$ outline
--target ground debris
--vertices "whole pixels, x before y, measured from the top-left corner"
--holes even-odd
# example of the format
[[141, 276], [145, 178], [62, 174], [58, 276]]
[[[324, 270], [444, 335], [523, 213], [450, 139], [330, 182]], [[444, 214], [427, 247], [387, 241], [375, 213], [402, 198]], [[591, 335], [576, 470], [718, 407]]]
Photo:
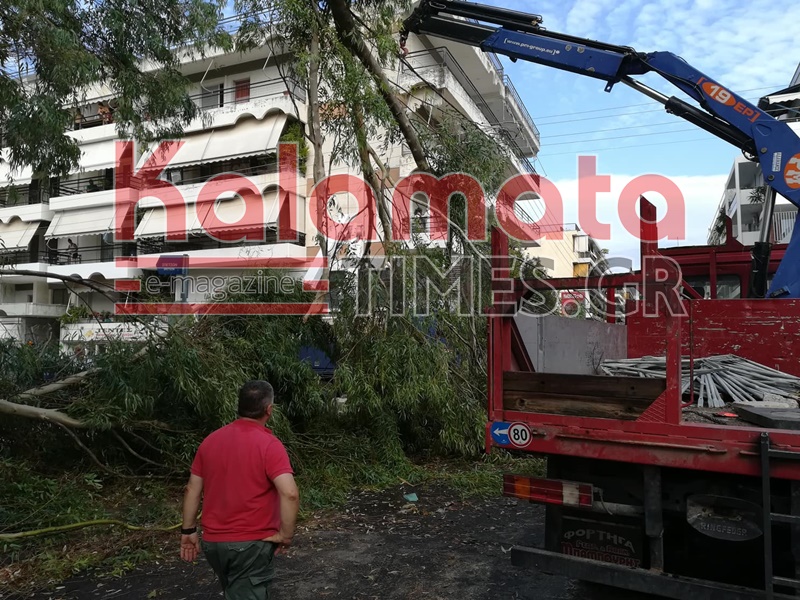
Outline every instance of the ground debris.
[[[440, 599], [477, 600], [507, 598], [547, 600], [601, 599], [566, 579], [513, 568], [508, 553], [511, 545], [542, 545], [544, 511], [541, 507], [500, 496], [487, 500], [462, 500], [457, 493], [443, 486], [430, 486], [418, 491], [418, 503], [406, 503], [403, 489], [396, 488], [378, 492], [355, 493], [343, 510], [326, 512], [302, 524], [288, 553], [276, 558], [275, 600], [305, 600], [316, 598], [403, 600], [408, 599]], [[56, 592], [53, 588], [24, 596], [36, 600], [71, 600], [168, 598], [172, 600], [206, 600], [223, 598], [212, 573], [202, 557], [193, 565], [175, 559], [141, 566], [120, 578], [107, 578], [85, 574], [68, 581]], [[409, 505], [418, 510], [402, 512]], [[11, 596], [0, 595], [1, 600], [12, 600]]]

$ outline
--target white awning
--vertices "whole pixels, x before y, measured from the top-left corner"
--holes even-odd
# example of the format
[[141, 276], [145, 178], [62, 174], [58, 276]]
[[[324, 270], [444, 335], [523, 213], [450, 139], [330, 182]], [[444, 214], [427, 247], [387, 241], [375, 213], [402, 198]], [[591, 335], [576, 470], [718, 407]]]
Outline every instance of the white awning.
[[[246, 205], [244, 200], [239, 197], [219, 200], [215, 203], [192, 204], [186, 206], [186, 229], [176, 233], [185, 234], [215, 234], [234, 231], [252, 231], [268, 225], [274, 226], [278, 217], [278, 189], [266, 194], [258, 211]], [[165, 237], [167, 233], [167, 210], [162, 206], [147, 211], [135, 231], [135, 238]], [[250, 213], [245, 212], [249, 209]]]
[[116, 150], [115, 139], [111, 139], [87, 144], [82, 144], [80, 147], [82, 154], [80, 160], [80, 168], [84, 171], [93, 171], [114, 168], [116, 164]]
[[160, 207], [147, 210], [141, 220], [135, 231], [134, 238], [164, 237], [166, 233], [166, 211], [165, 207]]
[[10, 223], [6, 224], [0, 223], [0, 250], [8, 250], [23, 249], [27, 248], [30, 242], [40, 225], [40, 221], [28, 222], [24, 222], [18, 219], [14, 219]]
[[115, 205], [109, 205], [56, 213], [44, 237], [58, 238], [102, 234], [114, 229]]
[[12, 185], [25, 185], [29, 184], [33, 176], [33, 171], [31, 167], [27, 166], [17, 170], [12, 170], [8, 162], [9, 156], [9, 151], [7, 148], [0, 151], [0, 187], [5, 187], [9, 185], [9, 176], [13, 181]]
[[[287, 118], [284, 113], [277, 113], [268, 116], [261, 120], [253, 119], [243, 119], [232, 127], [217, 129], [189, 135], [182, 138], [183, 144], [169, 163], [168, 168], [183, 167], [205, 163], [217, 162], [258, 155], [277, 150], [277, 146]], [[138, 162], [137, 169], [142, 167], [158, 145], [153, 145], [150, 152], [144, 154]], [[166, 159], [157, 157], [160, 161]]]

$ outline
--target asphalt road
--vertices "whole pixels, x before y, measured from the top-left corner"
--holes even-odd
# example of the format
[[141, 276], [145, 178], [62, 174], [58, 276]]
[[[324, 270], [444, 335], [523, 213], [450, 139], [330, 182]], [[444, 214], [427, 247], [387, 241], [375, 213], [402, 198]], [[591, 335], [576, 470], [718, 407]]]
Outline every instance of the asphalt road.
[[[298, 529], [294, 548], [285, 556], [276, 557], [276, 578], [270, 600], [357, 599], [445, 599], [468, 600], [510, 599], [543, 600], [640, 600], [646, 597], [588, 586], [569, 579], [512, 567], [508, 550], [514, 544], [542, 545], [544, 511], [541, 507], [501, 497], [484, 500], [461, 500], [452, 490], [397, 488], [385, 492], [356, 494], [344, 509], [317, 515]], [[223, 595], [203, 558], [191, 565], [172, 559], [142, 566], [121, 578], [105, 578], [86, 574], [27, 598], [58, 600], [147, 600], [156, 599], [193, 600], [220, 599]], [[403, 495], [414, 490], [419, 501], [409, 503]]]

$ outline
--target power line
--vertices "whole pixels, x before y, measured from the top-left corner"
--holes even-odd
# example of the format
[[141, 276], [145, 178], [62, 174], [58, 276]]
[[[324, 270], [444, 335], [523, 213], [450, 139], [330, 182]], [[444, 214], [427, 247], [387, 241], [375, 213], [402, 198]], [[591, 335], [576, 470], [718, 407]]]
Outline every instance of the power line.
[[578, 140], [559, 142], [552, 144], [547, 144], [548, 147], [566, 145], [580, 143], [585, 143], [586, 141], [593, 142], [609, 141], [623, 139], [641, 137], [666, 135], [691, 131], [695, 131], [698, 129], [694, 128], [686, 128], [663, 132], [655, 132], [608, 137], [603, 137], [590, 140]]
[[680, 124], [685, 122], [677, 119], [667, 122], [662, 122], [645, 125], [641, 124], [629, 126], [611, 128], [595, 130], [583, 131], [547, 136], [547, 139], [594, 134], [594, 133], [609, 132], [632, 129], [640, 129], [646, 127], [655, 127]]
[[631, 148], [636, 148], [645, 147], [666, 145], [695, 142], [703, 142], [712, 141], [708, 138], [689, 138], [689, 139], [643, 144], [637, 144], [625, 146], [614, 146], [598, 149], [562, 152], [546, 155], [549, 157], [566, 155], [570, 155], [574, 156], [579, 154], [583, 154], [595, 152], [617, 150]]
[[[601, 109], [596, 109], [551, 115], [543, 116], [534, 118], [535, 121], [539, 121], [545, 119], [584, 114], [599, 112], [604, 112], [651, 105], [651, 101], [650, 102], [642, 103], [618, 106]], [[756, 91], [779, 88], [781, 86], [763, 86], [765, 87], [751, 88], [734, 92], [740, 95], [746, 92]]]
[[[578, 119], [568, 119], [559, 121], [555, 121], [547, 123], [536, 123], [538, 127], [545, 127], [551, 125], [570, 123], [602, 119], [609, 119], [619, 117], [644, 114], [654, 112], [664, 112], [665, 108], [662, 106], [645, 110], [621, 113], [612, 115], [597, 115], [590, 117], [586, 117]], [[574, 113], [578, 115], [583, 113]], [[765, 111], [768, 112], [774, 112], [772, 111]]]
[[654, 112], [663, 112], [665, 109], [661, 106], [658, 107], [644, 110], [621, 113], [613, 115], [607, 115], [587, 117], [576, 119], [569, 119], [541, 124], [537, 123], [537, 127], [545, 127], [551, 125], [580, 122], [601, 119], [607, 119], [632, 115], [639, 115]]

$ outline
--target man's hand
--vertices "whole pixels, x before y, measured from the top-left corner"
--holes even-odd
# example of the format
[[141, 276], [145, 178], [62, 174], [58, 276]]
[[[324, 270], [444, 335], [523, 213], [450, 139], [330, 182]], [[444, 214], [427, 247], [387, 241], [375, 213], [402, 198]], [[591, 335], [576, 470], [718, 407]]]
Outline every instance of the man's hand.
[[[200, 505], [203, 487], [203, 479], [195, 474], [191, 474], [184, 493], [182, 528], [184, 530], [191, 530], [192, 527], [196, 527], [196, 523], [197, 515]], [[181, 558], [186, 561], [193, 562], [197, 557], [200, 551], [199, 535], [196, 531], [195, 533], [181, 536]]]
[[188, 562], [192, 562], [196, 560], [200, 550], [200, 545], [199, 536], [196, 532], [189, 535], [181, 535], [181, 549], [180, 553], [182, 559]]
[[284, 535], [279, 532], [265, 539], [262, 541], [274, 543], [278, 546], [275, 551], [275, 555], [281, 554], [285, 552], [291, 544], [292, 538]]
[[271, 537], [264, 540], [278, 544], [275, 554], [282, 554], [290, 545], [295, 529], [296, 520], [299, 507], [299, 493], [292, 473], [285, 473], [276, 477], [273, 481], [273, 483], [279, 494], [280, 500], [280, 511], [281, 519], [279, 532]]

